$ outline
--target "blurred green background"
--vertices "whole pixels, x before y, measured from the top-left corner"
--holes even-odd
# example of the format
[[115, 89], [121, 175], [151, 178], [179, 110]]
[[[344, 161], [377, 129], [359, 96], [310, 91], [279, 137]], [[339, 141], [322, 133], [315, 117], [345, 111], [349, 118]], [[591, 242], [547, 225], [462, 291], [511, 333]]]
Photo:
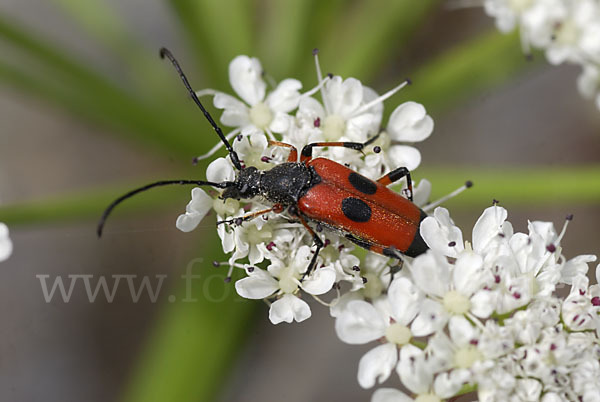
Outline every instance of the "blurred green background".
[[[166, 45], [177, 56], [194, 87], [231, 91], [227, 78], [227, 64], [237, 54], [257, 56], [268, 74], [277, 80], [292, 77], [303, 80], [305, 90], [317, 84], [311, 49], [318, 47], [324, 71], [356, 78], [382, 93], [408, 76], [414, 83], [384, 104], [387, 114], [407, 99], [422, 102], [437, 123], [432, 137], [418, 145], [424, 160], [413, 176], [431, 180], [435, 199], [472, 178], [476, 187], [447, 204], [468, 240], [473, 222], [495, 197], [507, 208], [515, 229], [525, 231], [528, 220], [552, 220], [559, 228], [568, 212], [576, 215], [563, 243], [566, 257], [599, 251], [600, 193], [600, 112], [576, 93], [576, 67], [549, 67], [538, 53], [530, 63], [522, 55], [517, 35], [500, 35], [480, 8], [450, 10], [445, 2], [433, 0], [318, 1], [314, 0], [1, 0], [0, 13], [0, 221], [9, 224], [15, 248], [12, 258], [0, 266], [0, 401], [246, 401], [369, 400], [372, 391], [361, 390], [355, 379], [359, 357], [371, 347], [344, 345], [334, 337], [333, 322], [325, 308], [312, 303], [313, 317], [303, 324], [270, 326], [265, 305], [236, 298], [233, 285], [223, 285], [224, 272], [212, 267], [211, 260], [224, 260], [214, 228], [214, 217], [207, 218], [193, 234], [178, 233], [173, 223], [189, 199], [189, 188], [158, 189], [128, 201], [112, 217], [102, 241], [95, 238], [95, 222], [106, 205], [125, 190], [154, 180], [173, 178], [203, 178], [207, 162], [193, 167], [190, 159], [207, 151], [218, 140], [188, 97], [170, 65], [158, 58], [158, 48]], [[69, 303], [44, 301], [37, 275], [58, 274], [167, 276], [156, 304], [144, 297], [135, 304], [123, 285], [111, 304], [102, 298], [90, 304], [80, 285]], [[189, 266], [200, 276], [191, 290], [198, 302], [182, 303], [187, 290], [181, 277]]]

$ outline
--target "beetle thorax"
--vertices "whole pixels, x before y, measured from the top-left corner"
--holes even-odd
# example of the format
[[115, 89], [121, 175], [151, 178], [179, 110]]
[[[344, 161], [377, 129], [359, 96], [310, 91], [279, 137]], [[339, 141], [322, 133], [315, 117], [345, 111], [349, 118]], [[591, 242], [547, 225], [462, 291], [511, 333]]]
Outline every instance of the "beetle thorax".
[[271, 202], [286, 205], [292, 205], [297, 203], [299, 199], [312, 185], [316, 184], [318, 180], [318, 176], [312, 169], [301, 163], [291, 162], [288, 162], [277, 165], [269, 171], [263, 172], [261, 177], [260, 184], [261, 195]]

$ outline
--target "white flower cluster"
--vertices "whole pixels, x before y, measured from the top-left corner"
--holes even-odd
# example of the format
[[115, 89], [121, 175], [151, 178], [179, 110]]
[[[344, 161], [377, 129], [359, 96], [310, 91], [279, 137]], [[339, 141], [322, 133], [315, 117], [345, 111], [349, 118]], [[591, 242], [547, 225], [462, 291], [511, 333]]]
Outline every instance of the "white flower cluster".
[[512, 31], [515, 27], [519, 27], [523, 48], [527, 53], [531, 47], [544, 49], [548, 61], [555, 65], [567, 62], [582, 66], [582, 72], [578, 80], [578, 88], [582, 95], [595, 101], [600, 110], [600, 1], [596, 0], [483, 0], [485, 12], [495, 18], [497, 26], [502, 32]]
[[[373, 393], [373, 402], [412, 401], [433, 402], [476, 391], [481, 401], [597, 401], [600, 395], [600, 285], [589, 285], [586, 273], [595, 256], [585, 255], [566, 260], [559, 245], [567, 227], [558, 234], [550, 222], [529, 222], [529, 233], [514, 233], [505, 209], [495, 205], [485, 210], [473, 229], [472, 242], [464, 242], [461, 230], [455, 226], [447, 210], [439, 207], [421, 223], [421, 235], [430, 249], [416, 258], [392, 259], [370, 252], [357, 253], [354, 245], [334, 232], [316, 230], [324, 243], [312, 274], [301, 280], [315, 252], [311, 233], [284, 212], [272, 212], [244, 222], [239, 217], [269, 208], [256, 199], [245, 202], [219, 199], [217, 189], [211, 195], [196, 187], [184, 214], [177, 219], [177, 227], [186, 232], [194, 229], [210, 209], [215, 211], [219, 221], [229, 221], [217, 226], [224, 253], [232, 253], [228, 261], [220, 264], [245, 270], [245, 276], [234, 284], [238, 293], [248, 299], [264, 299], [270, 305], [269, 316], [272, 323], [303, 321], [312, 315], [309, 306], [301, 297], [309, 295], [329, 307], [339, 339], [350, 344], [378, 343], [358, 363], [358, 383], [366, 389], [388, 380], [395, 371], [405, 391], [383, 387]], [[322, 77], [317, 60], [318, 86], [302, 94], [297, 80], [284, 80], [268, 94], [259, 61], [243, 56], [233, 59], [229, 70], [232, 87], [241, 100], [209, 89], [198, 93], [214, 95], [215, 106], [224, 110], [220, 121], [233, 129], [228, 135], [244, 166], [268, 169], [286, 159], [289, 150], [268, 146], [268, 140], [282, 141], [300, 148], [314, 141], [345, 141], [364, 142], [380, 133], [365, 154], [342, 148], [315, 149], [319, 155], [338, 161], [374, 180], [402, 164], [413, 170], [420, 163], [420, 152], [405, 143], [421, 141], [430, 135], [434, 125], [422, 105], [408, 101], [396, 108], [382, 131], [382, 102], [403, 86], [401, 85], [381, 97], [354, 78]], [[209, 165], [205, 176], [212, 182], [234, 181], [237, 172], [228, 158], [218, 158]], [[430, 184], [424, 180], [414, 189], [415, 202], [421, 206], [429, 199]], [[562, 300], [555, 290], [571, 285], [571, 293]], [[329, 304], [318, 298], [325, 293], [334, 294]], [[312, 96], [320, 91], [321, 103]]]
[[[354, 78], [343, 79], [338, 76], [321, 76], [317, 55], [318, 86], [301, 94], [302, 83], [294, 79], [285, 79], [268, 92], [260, 62], [254, 58], [239, 55], [229, 65], [230, 84], [239, 98], [211, 90], [198, 91], [198, 95], [213, 94], [215, 107], [223, 109], [220, 122], [233, 130], [225, 136], [230, 140], [243, 165], [266, 170], [286, 160], [289, 149], [269, 146], [267, 141], [274, 140], [293, 145], [300, 151], [305, 144], [324, 141], [346, 141], [363, 143], [377, 135], [377, 139], [361, 152], [340, 147], [314, 148], [314, 154], [338, 161], [368, 177], [376, 179], [401, 165], [414, 170], [421, 162], [420, 152], [408, 144], [426, 139], [433, 132], [433, 121], [422, 105], [414, 102], [403, 103], [393, 111], [385, 127], [381, 128], [384, 101], [406, 85], [406, 81], [381, 96]], [[221, 200], [215, 190], [212, 197], [200, 188], [194, 188], [186, 212], [178, 218], [176, 226], [183, 231], [192, 231], [212, 208], [220, 221], [231, 221], [217, 226], [223, 251], [232, 255], [223, 265], [244, 269], [248, 275], [235, 283], [236, 291], [245, 298], [267, 300], [270, 304], [269, 318], [274, 323], [302, 321], [311, 316], [309, 305], [301, 298], [302, 292], [316, 297], [338, 287], [341, 282], [348, 282], [353, 291], [381, 285], [371, 285], [371, 278], [375, 284], [379, 276], [389, 272], [388, 258], [370, 256], [377, 263], [364, 265], [353, 253], [355, 245], [334, 232], [321, 232], [324, 248], [318, 253], [317, 269], [301, 280], [315, 252], [312, 236], [302, 225], [286, 214], [271, 212], [244, 222], [235, 219], [250, 213], [270, 208], [257, 199], [239, 202], [233, 199]], [[218, 158], [207, 167], [206, 178], [212, 182], [234, 181], [237, 174], [229, 158]], [[415, 202], [424, 201], [429, 197], [430, 185], [424, 181], [414, 188]], [[197, 159], [211, 156], [219, 146]], [[312, 96], [320, 91], [322, 103]]]
[[[358, 345], [378, 340], [380, 344], [363, 356], [359, 364], [358, 379], [361, 386], [369, 388], [388, 379], [395, 369], [404, 387], [419, 401], [438, 401], [476, 390], [480, 401], [598, 401], [600, 396], [600, 285], [589, 286], [587, 277], [588, 263], [597, 260], [594, 255], [582, 255], [567, 261], [561, 253], [560, 241], [566, 228], [558, 235], [549, 222], [529, 222], [529, 233], [514, 233], [504, 208], [493, 206], [485, 210], [473, 228], [472, 243], [463, 241], [462, 232], [455, 226], [446, 209], [440, 208], [422, 222], [421, 233], [431, 250], [404, 264], [407, 268], [396, 274], [389, 287], [376, 297], [350, 293], [341, 297], [342, 306], [335, 307], [337, 335], [345, 342]], [[374, 393], [372, 402], [411, 401], [411, 397], [396, 389], [381, 388]], [[554, 291], [566, 285], [572, 286], [567, 298], [559, 298]], [[596, 269], [596, 279], [600, 282], [600, 264]]]

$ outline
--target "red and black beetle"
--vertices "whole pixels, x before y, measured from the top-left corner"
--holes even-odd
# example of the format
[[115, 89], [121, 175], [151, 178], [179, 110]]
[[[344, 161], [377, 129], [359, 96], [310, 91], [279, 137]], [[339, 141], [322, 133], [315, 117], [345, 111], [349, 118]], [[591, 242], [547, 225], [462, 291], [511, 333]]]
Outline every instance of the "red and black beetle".
[[[312, 158], [312, 150], [316, 147], [343, 147], [360, 151], [373, 142], [376, 136], [364, 143], [348, 142], [316, 142], [303, 147], [298, 162], [298, 151], [293, 145], [270, 140], [269, 145], [290, 148], [290, 153], [287, 161], [262, 172], [255, 167], [243, 167], [237, 154], [233, 149], [221, 130], [199, 100], [178, 63], [169, 50], [162, 48], [160, 54], [162, 58], [167, 57], [175, 67], [190, 95], [225, 145], [234, 166], [239, 172], [235, 181], [217, 183], [198, 180], [171, 180], [155, 182], [131, 191], [116, 199], [104, 212], [98, 225], [97, 234], [101, 236], [104, 223], [114, 207], [124, 200], [138, 193], [154, 187], [173, 184], [190, 185], [206, 185], [224, 189], [221, 199], [251, 199], [259, 196], [274, 204], [270, 209], [253, 212], [242, 217], [217, 223], [240, 223], [271, 212], [282, 213], [285, 209], [312, 234], [317, 249], [304, 275], [308, 274], [314, 269], [319, 251], [323, 246], [323, 242], [308, 222], [316, 222], [318, 231], [323, 226], [333, 229], [361, 247], [386, 256], [401, 259], [402, 254], [413, 257], [425, 252], [428, 248], [420, 234], [420, 222], [428, 215], [412, 202], [412, 185], [410, 173], [405, 167], [397, 168], [376, 181], [371, 180], [338, 163], [325, 158]], [[404, 177], [407, 179], [408, 199], [391, 190], [386, 186]]]

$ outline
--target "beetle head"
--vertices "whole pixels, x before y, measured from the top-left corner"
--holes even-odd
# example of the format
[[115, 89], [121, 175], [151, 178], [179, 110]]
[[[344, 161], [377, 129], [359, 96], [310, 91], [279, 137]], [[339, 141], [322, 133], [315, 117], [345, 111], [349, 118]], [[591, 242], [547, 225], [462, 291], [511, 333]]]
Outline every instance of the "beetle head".
[[235, 182], [230, 186], [226, 188], [221, 197], [223, 199], [227, 199], [232, 198], [237, 200], [254, 198], [256, 196], [260, 193], [260, 182], [261, 172], [255, 167], [246, 167], [248, 168], [241, 169]]

